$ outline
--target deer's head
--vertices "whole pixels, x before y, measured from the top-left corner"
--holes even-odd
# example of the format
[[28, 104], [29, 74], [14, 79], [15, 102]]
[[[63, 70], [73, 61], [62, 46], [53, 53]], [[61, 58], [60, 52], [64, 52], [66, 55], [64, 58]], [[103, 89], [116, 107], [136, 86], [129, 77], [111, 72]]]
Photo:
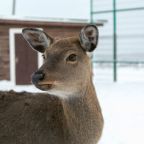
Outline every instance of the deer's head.
[[32, 83], [38, 88], [45, 91], [48, 91], [48, 93], [56, 95], [59, 93], [59, 95], [67, 96], [76, 93], [84, 88], [87, 84], [87, 83], [91, 78], [91, 64], [89, 56], [88, 57], [87, 52], [91, 52], [96, 48], [98, 40], [98, 30], [96, 26], [94, 25], [86, 25], [81, 31], [79, 35], [79, 37], [75, 37], [65, 38], [59, 40], [55, 40], [44, 32], [38, 29], [30, 28], [25, 28], [22, 32], [25, 39], [33, 49], [43, 54], [44, 62], [43, 64], [37, 71], [33, 73], [32, 78]]

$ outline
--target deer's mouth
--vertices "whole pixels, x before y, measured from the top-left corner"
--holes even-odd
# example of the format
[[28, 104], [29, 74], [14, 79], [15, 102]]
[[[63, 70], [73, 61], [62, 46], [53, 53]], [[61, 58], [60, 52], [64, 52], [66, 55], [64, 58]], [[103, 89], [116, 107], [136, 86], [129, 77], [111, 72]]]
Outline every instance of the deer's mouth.
[[46, 91], [52, 89], [54, 85], [54, 81], [41, 81], [37, 83], [36, 87], [42, 90]]

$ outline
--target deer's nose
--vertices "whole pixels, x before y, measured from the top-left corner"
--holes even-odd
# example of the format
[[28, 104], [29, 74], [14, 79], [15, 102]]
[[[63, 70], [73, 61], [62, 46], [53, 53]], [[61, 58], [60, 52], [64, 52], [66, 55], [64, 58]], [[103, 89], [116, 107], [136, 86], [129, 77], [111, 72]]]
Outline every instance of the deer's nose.
[[45, 75], [43, 72], [43, 71], [40, 70], [35, 72], [32, 74], [32, 82], [33, 84], [37, 84], [38, 82], [43, 80]]

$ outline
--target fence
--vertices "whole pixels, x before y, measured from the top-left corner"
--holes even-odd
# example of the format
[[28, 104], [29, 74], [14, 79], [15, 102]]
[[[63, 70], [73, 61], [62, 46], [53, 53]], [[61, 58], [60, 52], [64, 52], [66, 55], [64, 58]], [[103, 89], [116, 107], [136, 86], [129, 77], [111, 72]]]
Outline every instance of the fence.
[[91, 8], [90, 13], [91, 19], [91, 23], [99, 22], [103, 22], [105, 27], [99, 28], [100, 34], [99, 48], [97, 50], [94, 54], [93, 56], [93, 60], [94, 64], [98, 63], [99, 64], [112, 64], [113, 66], [113, 80], [117, 82], [117, 75], [118, 65], [140, 64], [144, 64], [144, 1], [140, 0], [99, 0], [91, 0]]

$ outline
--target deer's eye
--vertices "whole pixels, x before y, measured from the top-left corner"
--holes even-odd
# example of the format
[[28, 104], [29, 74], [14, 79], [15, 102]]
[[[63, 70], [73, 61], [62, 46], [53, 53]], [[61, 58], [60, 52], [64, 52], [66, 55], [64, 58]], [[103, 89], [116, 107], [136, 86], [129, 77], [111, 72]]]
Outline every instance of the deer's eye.
[[77, 61], [77, 55], [76, 54], [72, 54], [68, 56], [66, 60], [68, 62], [73, 62]]
[[45, 55], [44, 54], [42, 55], [43, 59], [45, 59]]

